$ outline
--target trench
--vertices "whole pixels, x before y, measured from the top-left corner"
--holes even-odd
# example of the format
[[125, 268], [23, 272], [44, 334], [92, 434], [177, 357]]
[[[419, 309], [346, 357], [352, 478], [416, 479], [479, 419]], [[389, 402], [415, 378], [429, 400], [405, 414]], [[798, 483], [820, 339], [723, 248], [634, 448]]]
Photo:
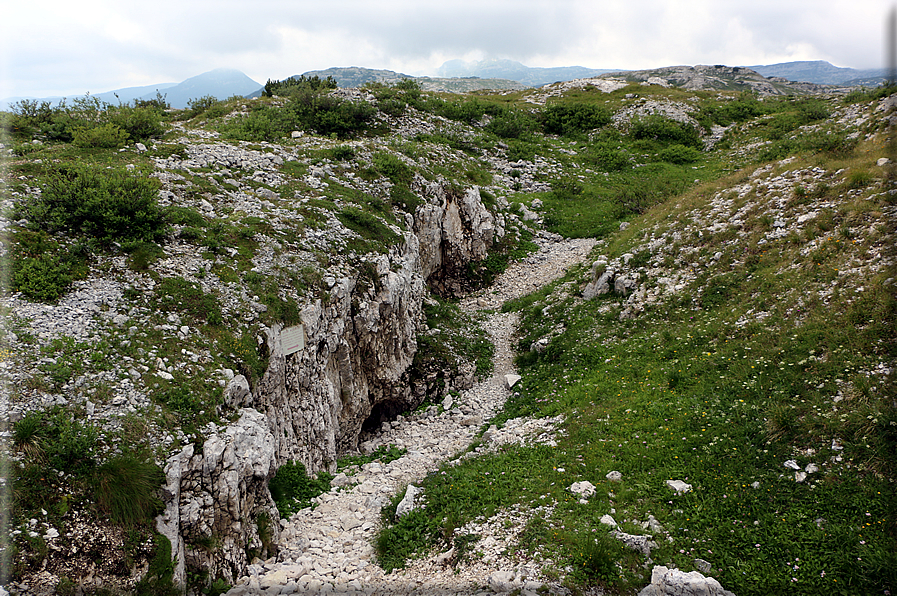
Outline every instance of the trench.
[[[462, 393], [447, 410], [436, 414], [432, 410], [411, 414], [399, 412], [397, 404], [386, 402], [375, 408], [363, 423], [363, 434], [369, 437], [368, 448], [393, 444], [408, 450], [404, 456], [387, 464], [365, 464], [354, 476], [338, 479], [344, 486], [316, 498], [317, 506], [313, 509], [305, 509], [282, 521], [278, 558], [249, 565], [248, 571], [227, 594], [233, 596], [262, 593], [288, 593], [311, 594], [338, 592], [374, 595], [415, 594], [480, 594], [486, 578], [480, 574], [475, 577], [458, 577], [451, 568], [437, 565], [387, 575], [377, 565], [372, 542], [380, 525], [380, 510], [397, 494], [464, 450], [488, 421], [499, 412], [508, 394], [505, 375], [513, 371], [514, 341], [517, 322], [516, 313], [500, 313], [501, 303], [525, 295], [563, 274], [568, 267], [583, 260], [595, 244], [593, 239], [562, 240], [556, 237], [542, 238], [540, 252], [513, 264], [488, 288], [461, 300], [462, 309], [488, 311], [484, 325], [495, 346], [493, 374]], [[385, 420], [392, 421], [387, 431], [381, 425]]]

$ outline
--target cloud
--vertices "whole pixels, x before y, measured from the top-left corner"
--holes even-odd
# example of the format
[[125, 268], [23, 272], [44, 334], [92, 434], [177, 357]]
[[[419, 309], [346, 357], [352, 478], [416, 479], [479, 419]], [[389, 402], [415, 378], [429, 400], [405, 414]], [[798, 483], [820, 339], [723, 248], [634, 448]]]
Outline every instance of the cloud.
[[432, 72], [446, 59], [511, 58], [532, 66], [580, 65], [597, 68], [646, 68], [677, 64], [760, 64], [802, 59], [828, 60], [840, 66], [870, 67], [881, 66], [884, 8], [877, 0], [842, 2], [759, 0], [743, 3], [694, 0], [673, 3], [657, 0], [515, 0], [458, 0], [449, 4], [401, 0], [313, 0], [259, 0], [250, 4], [233, 0], [157, 0], [148, 4], [105, 0], [31, 0], [6, 7], [2, 33], [6, 51], [6, 89], [16, 94], [49, 95], [180, 80], [219, 67], [239, 68], [258, 81], [334, 66], [365, 66], [413, 73]]

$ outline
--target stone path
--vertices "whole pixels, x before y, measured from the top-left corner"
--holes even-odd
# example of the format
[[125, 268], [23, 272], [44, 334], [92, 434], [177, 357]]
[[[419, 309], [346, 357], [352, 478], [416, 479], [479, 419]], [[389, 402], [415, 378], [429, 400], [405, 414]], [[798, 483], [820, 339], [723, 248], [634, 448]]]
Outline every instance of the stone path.
[[[249, 574], [228, 592], [228, 596], [252, 594], [315, 594], [335, 592], [385, 596], [398, 594], [455, 595], [489, 594], [520, 587], [526, 595], [539, 588], [537, 567], [530, 568], [509, 562], [501, 554], [533, 511], [506, 511], [500, 524], [494, 519], [478, 523], [475, 529], [482, 537], [476, 548], [487, 553], [482, 559], [454, 568], [444, 565], [438, 556], [414, 561], [408, 569], [387, 575], [376, 564], [371, 542], [380, 524], [380, 509], [395, 494], [466, 449], [484, 423], [498, 412], [509, 393], [504, 375], [514, 372], [512, 340], [516, 325], [515, 314], [491, 313], [485, 325], [495, 345], [495, 373], [463, 394], [442, 413], [425, 412], [386, 423], [372, 445], [393, 444], [408, 449], [405, 456], [388, 464], [371, 463], [363, 465], [356, 475], [338, 479], [346, 485], [318, 497], [314, 510], [304, 509], [282, 524], [279, 559], [249, 566]], [[497, 310], [504, 301], [526, 294], [560, 276], [570, 265], [581, 262], [596, 242], [587, 239], [563, 241], [558, 237], [543, 233], [539, 236], [541, 251], [510, 267], [491, 288], [462, 300], [462, 308]], [[551, 441], [550, 421], [511, 421], [500, 431], [492, 429], [490, 439], [494, 444], [525, 439]]]

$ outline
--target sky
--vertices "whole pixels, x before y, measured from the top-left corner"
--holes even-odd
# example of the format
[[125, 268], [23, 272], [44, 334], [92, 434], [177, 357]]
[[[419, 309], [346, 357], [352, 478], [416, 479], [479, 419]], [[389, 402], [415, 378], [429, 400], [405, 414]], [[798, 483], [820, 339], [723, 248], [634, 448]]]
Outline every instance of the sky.
[[32, 0], [6, 3], [0, 29], [0, 97], [70, 96], [178, 81], [218, 68], [237, 68], [259, 83], [328, 67], [347, 66], [387, 69], [414, 75], [433, 75], [446, 60], [510, 59], [538, 67], [575, 66], [615, 69], [642, 69], [683, 64], [759, 65], [801, 60], [824, 60], [841, 67], [883, 68], [885, 21], [892, 4], [881, 0], [459, 0], [436, 2], [424, 0], [159, 0], [144, 3], [119, 0]]

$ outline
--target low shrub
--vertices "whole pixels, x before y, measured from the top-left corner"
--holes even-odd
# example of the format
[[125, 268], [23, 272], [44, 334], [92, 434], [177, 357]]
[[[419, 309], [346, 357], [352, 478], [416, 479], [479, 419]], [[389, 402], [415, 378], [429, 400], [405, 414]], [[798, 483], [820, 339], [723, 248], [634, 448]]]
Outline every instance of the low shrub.
[[630, 166], [630, 159], [628, 154], [618, 142], [608, 141], [600, 141], [589, 146], [587, 151], [583, 157], [586, 161], [595, 165], [604, 171], [620, 171], [626, 169]]
[[414, 213], [418, 206], [425, 202], [410, 190], [407, 186], [401, 185], [394, 185], [390, 190], [390, 202], [395, 206], [400, 208], [404, 211], [410, 213]]
[[341, 145], [325, 150], [325, 152], [329, 157], [335, 161], [350, 161], [355, 158], [356, 154], [354, 147], [347, 145]]
[[95, 453], [98, 437], [98, 430], [91, 425], [78, 423], [72, 419], [70, 413], [57, 407], [47, 411], [33, 411], [14, 425], [13, 435], [16, 445], [28, 453], [37, 457], [32, 458], [31, 463], [40, 463], [45, 461], [51, 468], [69, 473], [80, 474], [92, 470], [95, 465]]
[[693, 147], [680, 144], [673, 144], [661, 150], [658, 154], [658, 158], [662, 161], [679, 165], [697, 162], [701, 157], [701, 152], [697, 149]]
[[127, 134], [131, 140], [143, 142], [153, 138], [161, 137], [165, 130], [162, 119], [162, 110], [154, 106], [133, 107], [126, 105], [107, 109], [107, 116], [110, 124], [119, 128]]
[[60, 166], [54, 169], [44, 185], [40, 195], [32, 196], [21, 208], [22, 216], [29, 220], [29, 226], [52, 233], [64, 231], [74, 235], [83, 235], [93, 239], [103, 246], [122, 241], [158, 241], [165, 233], [164, 215], [157, 202], [159, 182], [155, 179], [138, 175], [123, 169], [100, 169], [77, 164]]
[[188, 100], [187, 105], [187, 109], [184, 113], [183, 116], [187, 119], [193, 118], [202, 114], [209, 110], [214, 106], [220, 103], [217, 98], [211, 95], [207, 95], [199, 98]]
[[111, 123], [107, 123], [95, 127], [77, 126], [72, 129], [72, 143], [78, 147], [87, 148], [118, 148], [123, 146], [128, 142], [129, 134], [118, 126]]
[[292, 514], [301, 509], [312, 506], [311, 499], [330, 490], [330, 482], [334, 477], [328, 473], [321, 470], [316, 477], [310, 477], [307, 473], [305, 466], [301, 462], [291, 461], [280, 467], [269, 483], [269, 489], [279, 513], [282, 519], [289, 519]]
[[698, 129], [690, 124], [677, 121], [657, 114], [635, 119], [630, 122], [629, 135], [634, 140], [651, 140], [664, 145], [678, 144], [699, 149], [703, 146]]
[[15, 260], [12, 281], [12, 287], [30, 299], [43, 302], [51, 302], [56, 300], [66, 292], [73, 281], [70, 271], [70, 267], [56, 254], [48, 254], [35, 257], [28, 257]]
[[611, 112], [604, 107], [593, 104], [571, 104], [553, 103], [546, 106], [540, 114], [543, 129], [547, 134], [568, 135], [587, 132], [601, 127], [611, 122]]
[[346, 207], [336, 216], [345, 226], [359, 235], [364, 239], [373, 242], [372, 249], [383, 252], [387, 247], [399, 242], [401, 237], [387, 226], [377, 217], [363, 210], [353, 207]]
[[378, 152], [373, 155], [373, 163], [378, 172], [395, 184], [409, 185], [413, 177], [413, 170], [398, 157], [390, 153], [382, 152]]
[[310, 91], [315, 92], [336, 89], [338, 85], [336, 80], [331, 76], [322, 79], [318, 75], [312, 76], [302, 75], [298, 77], [291, 77], [284, 80], [273, 80], [269, 79], [264, 86], [263, 96], [267, 97], [280, 96], [286, 97], [302, 91]]
[[517, 139], [533, 131], [537, 126], [532, 117], [519, 111], [508, 110], [492, 119], [486, 126], [485, 130], [495, 135], [504, 139]]

